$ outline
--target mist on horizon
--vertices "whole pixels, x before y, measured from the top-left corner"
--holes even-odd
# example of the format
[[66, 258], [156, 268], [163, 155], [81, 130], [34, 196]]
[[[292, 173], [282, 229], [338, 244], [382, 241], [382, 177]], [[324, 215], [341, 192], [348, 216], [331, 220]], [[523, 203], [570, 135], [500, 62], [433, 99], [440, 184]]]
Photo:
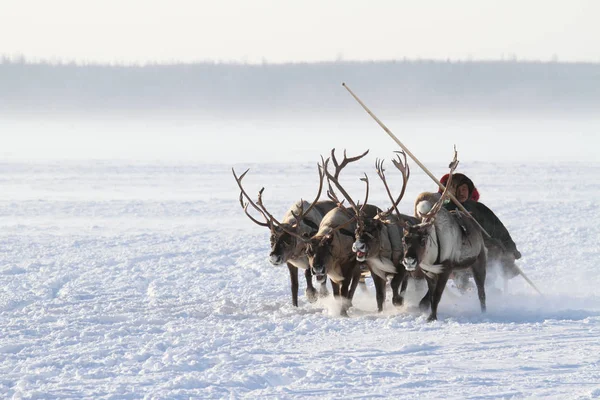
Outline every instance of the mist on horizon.
[[343, 80], [405, 144], [423, 160], [445, 160], [456, 145], [463, 160], [500, 162], [575, 161], [596, 161], [595, 148], [600, 141], [600, 118], [596, 113], [600, 105], [600, 64], [586, 64], [489, 62], [353, 62], [256, 66], [207, 64], [129, 67], [29, 64], [5, 61], [0, 64], [0, 136], [5, 140], [1, 153], [4, 160], [77, 160], [100, 159], [185, 161], [218, 163], [245, 162], [316, 162], [333, 147], [359, 153], [368, 148], [378, 156], [389, 158], [396, 145], [340, 84]]

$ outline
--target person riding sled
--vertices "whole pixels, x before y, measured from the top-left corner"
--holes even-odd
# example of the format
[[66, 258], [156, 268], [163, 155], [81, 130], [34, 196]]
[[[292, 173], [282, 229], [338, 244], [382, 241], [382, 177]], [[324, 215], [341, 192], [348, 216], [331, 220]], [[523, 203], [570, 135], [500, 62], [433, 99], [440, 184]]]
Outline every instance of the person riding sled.
[[[493, 262], [498, 261], [502, 267], [502, 272], [505, 278], [509, 279], [519, 274], [519, 270], [515, 264], [515, 260], [521, 258], [521, 254], [512, 238], [504, 225], [491, 209], [479, 201], [480, 195], [472, 180], [462, 173], [454, 173], [452, 178], [450, 191], [462, 205], [491, 237], [490, 239], [484, 234], [484, 239], [488, 248], [488, 259]], [[452, 202], [448, 202], [443, 206], [450, 211], [457, 210], [458, 206]], [[448, 179], [447, 173], [440, 181], [444, 186]]]

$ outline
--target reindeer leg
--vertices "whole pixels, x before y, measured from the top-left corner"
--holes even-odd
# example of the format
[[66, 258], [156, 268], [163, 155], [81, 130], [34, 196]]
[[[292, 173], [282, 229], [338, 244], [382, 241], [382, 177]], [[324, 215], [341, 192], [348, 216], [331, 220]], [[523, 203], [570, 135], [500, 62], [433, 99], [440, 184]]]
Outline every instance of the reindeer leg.
[[355, 266], [352, 270], [352, 275], [350, 288], [348, 294], [348, 298], [351, 302], [355, 293], [357, 287], [362, 277], [361, 271], [359, 267]]
[[[444, 272], [436, 276], [435, 280], [435, 284], [433, 288], [433, 294], [431, 297], [431, 313], [428, 318], [429, 323], [431, 321], [437, 320], [437, 309], [450, 274], [450, 271]], [[430, 292], [432, 289], [430, 286]]]
[[[436, 275], [432, 277], [425, 277], [428, 286], [428, 290], [426, 294], [420, 302], [419, 306], [421, 310], [426, 311], [423, 307], [424, 303], [428, 302], [431, 307], [431, 312], [428, 321], [437, 319], [437, 308], [435, 308], [435, 313], [433, 306], [434, 302], [433, 298], [437, 284], [438, 276]], [[435, 318], [431, 319], [433, 315]]]
[[432, 300], [433, 290], [431, 286], [428, 278], [426, 278], [426, 279], [428, 285], [428, 289], [426, 293], [419, 303], [419, 309], [423, 312], [424, 312], [430, 309], [432, 302]]
[[347, 312], [348, 310], [351, 306], [351, 299], [349, 296], [349, 287], [351, 284], [352, 279], [345, 278], [341, 285], [340, 286], [340, 290], [342, 305], [342, 307], [340, 311], [340, 315], [345, 317], [349, 317]]
[[346, 317], [348, 316], [347, 311], [349, 307], [347, 303], [348, 283], [346, 283], [347, 279], [345, 279], [341, 285], [331, 280], [331, 284], [334, 298], [335, 300], [343, 302], [342, 307], [340, 311], [340, 315]]
[[329, 294], [329, 292], [327, 288], [327, 276], [324, 281], [321, 284], [319, 291], [318, 296], [322, 298], [327, 297]]
[[372, 277], [375, 288], [376, 294], [376, 300], [377, 304], [378, 312], [383, 312], [383, 304], [385, 300], [386, 280], [378, 276], [372, 272]]
[[407, 284], [407, 273], [403, 270], [402, 272], [398, 272], [392, 279], [390, 283], [392, 291], [392, 304], [400, 308], [403, 304], [403, 294], [406, 290]]
[[364, 275], [368, 270], [370, 274], [367, 264], [363, 263], [359, 263], [359, 267], [361, 274], [359, 280], [359, 286], [362, 292], [367, 293], [368, 293], [366, 282], [366, 276]]
[[473, 274], [476, 285], [481, 309], [481, 313], [486, 312], [486, 297], [485, 290], [486, 266], [486, 255], [483, 250], [479, 255], [475, 263], [472, 267]]
[[287, 264], [289, 271], [291, 283], [292, 299], [293, 306], [298, 307], [298, 290], [299, 286], [298, 275], [298, 268], [293, 265], [289, 263], [287, 263]]
[[305, 269], [305, 276], [307, 287], [305, 293], [307, 299], [310, 303], [314, 303], [316, 302], [318, 297], [317, 292], [313, 285], [312, 278], [312, 274], [310, 268]]
[[331, 279], [331, 284], [334, 298], [339, 298], [340, 296], [340, 285], [332, 280]]
[[348, 299], [349, 299], [349, 291], [350, 283], [348, 279], [344, 279], [340, 287], [340, 291], [341, 297]]
[[[333, 296], [336, 301], [340, 301], [341, 289], [341, 285], [337, 283], [332, 280], [330, 280], [332, 288], [333, 294]], [[347, 316], [347, 313], [343, 306], [341, 312], [339, 313], [343, 316]]]
[[342, 305], [341, 314], [343, 316], [348, 316], [347, 311], [352, 305], [352, 300], [360, 279], [361, 275], [360, 269], [355, 265], [349, 269], [352, 274], [346, 274], [345, 278], [340, 287], [340, 292], [342, 300], [345, 303]]

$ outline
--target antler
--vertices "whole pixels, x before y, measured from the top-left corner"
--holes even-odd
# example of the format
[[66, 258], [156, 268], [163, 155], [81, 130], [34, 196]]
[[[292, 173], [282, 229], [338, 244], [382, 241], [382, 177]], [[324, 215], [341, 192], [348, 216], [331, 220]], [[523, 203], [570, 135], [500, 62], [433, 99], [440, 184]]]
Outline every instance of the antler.
[[[328, 196], [341, 205], [331, 186], [332, 181], [338, 189], [344, 196], [358, 215], [359, 209], [356, 204], [339, 182], [338, 178], [342, 169], [351, 162], [357, 161], [363, 157], [368, 153], [368, 150], [362, 154], [358, 156], [350, 158], [346, 157], [346, 152], [344, 149], [344, 159], [341, 164], [337, 162], [334, 152], [335, 152], [335, 148], [331, 150], [331, 157], [324, 161], [324, 171], [328, 179], [329, 187]], [[335, 166], [335, 173], [332, 175], [328, 170], [328, 165], [330, 158]], [[366, 181], [368, 187], [368, 179], [361, 178], [361, 180]], [[367, 194], [368, 196], [368, 189]]]
[[[241, 182], [244, 177], [248, 173], [249, 169], [248, 169], [242, 174], [238, 177], [235, 172], [234, 168], [232, 168], [232, 172], [235, 179], [241, 191], [240, 194], [239, 199], [241, 207], [243, 208], [246, 214], [252, 221], [261, 226], [268, 227], [272, 229], [272, 223], [267, 216], [256, 203], [252, 200], [243, 187]], [[261, 222], [254, 218], [248, 211], [248, 206], [251, 205], [256, 210], [265, 218], [266, 222]], [[243, 198], [246, 197], [247, 203], [244, 203]]]
[[339, 176], [339, 174], [344, 167], [350, 163], [353, 162], [357, 161], [364, 157], [367, 153], [368, 155], [369, 150], [366, 151], [362, 154], [361, 155], [349, 158], [346, 155], [346, 150], [344, 150], [344, 158], [341, 164], [338, 163], [336, 158], [335, 155], [335, 149], [334, 147], [331, 151], [331, 158], [336, 169], [334, 176], [336, 180]]
[[440, 198], [432, 207], [430, 211], [426, 214], [422, 214], [422, 221], [427, 224], [431, 224], [434, 220], [436, 215], [444, 204], [444, 202], [448, 195], [448, 191], [451, 186], [452, 179], [454, 171], [458, 165], [457, 154], [456, 148], [454, 145], [454, 156], [452, 161], [449, 165], [450, 170], [448, 180], [446, 184], [445, 188]]
[[344, 199], [340, 201], [337, 196], [333, 190], [332, 185], [331, 187], [331, 183], [328, 179], [328, 186], [327, 195], [332, 201], [336, 203], [338, 207], [344, 208], [343, 203]]
[[[297, 234], [294, 230], [288, 229], [277, 220], [266, 208], [262, 199], [262, 195], [264, 191], [264, 186], [259, 192], [258, 199], [255, 203], [247, 193], [243, 187], [241, 181], [249, 170], [246, 170], [241, 176], [237, 176], [234, 169], [232, 168], [233, 175], [241, 191], [239, 199], [240, 203], [246, 214], [252, 221], [261, 226], [269, 227], [272, 231], [276, 225], [286, 232], [302, 240], [307, 241], [302, 236]], [[295, 217], [297, 226], [299, 225], [301, 220], [309, 213], [319, 200], [322, 190], [325, 174], [322, 167], [317, 164], [319, 176], [319, 190], [314, 200], [305, 211], [302, 199], [300, 205], [300, 213], [297, 215], [292, 213]], [[249, 213], [248, 210], [249, 204], [262, 215], [266, 222], [260, 222]], [[247, 203], [243, 202], [246, 197]]]
[[323, 169], [328, 176], [328, 186], [327, 195], [329, 199], [336, 203], [339, 208], [346, 209], [343, 205], [344, 199], [340, 200], [339, 199], [336, 194], [331, 185], [331, 181], [329, 178], [330, 174], [329, 176], [327, 169], [327, 165], [329, 161], [329, 158], [326, 160], [323, 159], [323, 156], [321, 156], [322, 161]]
[[[303, 218], [308, 215], [308, 214], [316, 204], [318, 201], [322, 192], [323, 185], [325, 173], [324, 172], [324, 167], [317, 163], [319, 175], [319, 189], [317, 194], [314, 200], [306, 210], [303, 209], [304, 205], [301, 199], [300, 206], [300, 212], [297, 216], [293, 211], [292, 214], [296, 220], [296, 226], [299, 226]], [[298, 234], [292, 230], [287, 230], [284, 226], [280, 225], [281, 229], [293, 236], [307, 243], [307, 239]]]
[[312, 210], [318, 201], [321, 195], [322, 191], [325, 173], [324, 172], [324, 167], [317, 163], [318, 170], [319, 176], [319, 189], [317, 194], [313, 202], [309, 206], [307, 210], [303, 210], [303, 201], [301, 201], [301, 209], [299, 215], [293, 214], [296, 219], [298, 224], [299, 224], [302, 219]]
[[[360, 216], [363, 209], [367, 203], [369, 192], [369, 181], [367, 175], [360, 180], [366, 183], [366, 194], [364, 202], [361, 207], [356, 204], [339, 182], [338, 178], [341, 170], [351, 162], [357, 161], [364, 157], [369, 151], [369, 150], [358, 156], [349, 158], [346, 156], [346, 152], [344, 149], [344, 158], [342, 162], [338, 164], [335, 154], [335, 148], [331, 150], [331, 158], [328, 158], [324, 163], [324, 171], [327, 176], [329, 185], [328, 196], [339, 205], [343, 204], [338, 199], [331, 185], [332, 181], [334, 184], [343, 195], [345, 199], [349, 202], [355, 213], [357, 224], [357, 234], [362, 232], [364, 228], [364, 224]], [[328, 161], [331, 159], [335, 167], [335, 173], [332, 175], [328, 170]]]
[[[261, 188], [258, 194], [258, 198], [256, 202], [252, 200], [243, 187], [241, 181], [249, 170], [248, 168], [239, 178], [232, 167], [233, 175], [241, 191], [239, 199], [240, 203], [246, 214], [251, 220], [261, 226], [269, 227], [272, 231], [276, 225], [277, 226], [281, 227], [282, 224], [270, 213], [268, 211], [264, 205], [262, 199], [262, 195], [265, 188]], [[250, 204], [256, 210], [265, 218], [266, 222], [261, 222], [251, 216], [247, 209]], [[246, 203], [242, 202], [244, 196], [248, 202]]]
[[[397, 160], [393, 159], [392, 161], [398, 170], [399, 169], [402, 174], [403, 180], [403, 185], [400, 193], [396, 200], [394, 200], [391, 194], [385, 175], [383, 165], [384, 160], [376, 159], [376, 167], [377, 173], [383, 182], [387, 193], [392, 203], [392, 207], [382, 214], [382, 216], [388, 216], [394, 210], [399, 217], [400, 214], [397, 208], [399, 203], [404, 196], [410, 174], [410, 169], [407, 162], [406, 154], [402, 151], [396, 151], [398, 159]], [[401, 154], [404, 158], [404, 162], [400, 157], [398, 154]]]
[[264, 187], [260, 189], [258, 196], [257, 204], [271, 222], [271, 224], [275, 224], [277, 226], [281, 226], [282, 224], [270, 213], [268, 211], [264, 205], [262, 199], [262, 195], [264, 191]]
[[368, 201], [369, 193], [369, 181], [368, 177], [365, 172], [364, 174], [364, 178], [360, 178], [360, 180], [366, 183], [366, 190], [365, 197], [362, 207], [361, 205], [361, 210], [364, 208]]

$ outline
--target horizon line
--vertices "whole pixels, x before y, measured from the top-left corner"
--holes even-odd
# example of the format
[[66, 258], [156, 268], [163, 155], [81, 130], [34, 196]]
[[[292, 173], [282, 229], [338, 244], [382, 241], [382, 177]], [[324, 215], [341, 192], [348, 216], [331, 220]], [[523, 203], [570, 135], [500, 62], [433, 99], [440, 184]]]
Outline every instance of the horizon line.
[[275, 62], [265, 59], [261, 62], [255, 62], [244, 60], [202, 60], [184, 61], [180, 60], [166, 61], [134, 61], [130, 62], [120, 61], [77, 60], [69, 59], [37, 58], [28, 57], [21, 54], [16, 55], [0, 54], [0, 65], [11, 64], [94, 67], [133, 67], [162, 66], [166, 67], [173, 66], [213, 65], [234, 66], [275, 66], [308, 65], [363, 64], [393, 64], [397, 63], [414, 64], [423, 63], [434, 64], [539, 64], [574, 65], [600, 65], [600, 61], [578, 61], [561, 60], [557, 57], [550, 60], [518, 58], [514, 56], [507, 58], [484, 58], [448, 59], [409, 57], [365, 60], [357, 59], [346, 59], [340, 58], [332, 60], [292, 61]]

